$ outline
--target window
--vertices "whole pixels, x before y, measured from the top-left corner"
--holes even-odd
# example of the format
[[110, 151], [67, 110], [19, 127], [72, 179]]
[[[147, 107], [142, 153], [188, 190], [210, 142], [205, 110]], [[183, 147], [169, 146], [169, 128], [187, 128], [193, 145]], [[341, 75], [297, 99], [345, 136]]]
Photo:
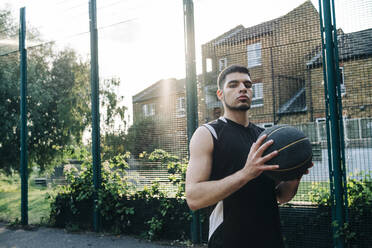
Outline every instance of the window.
[[247, 67], [249, 68], [261, 65], [261, 43], [253, 43], [255, 44], [248, 45], [247, 48], [247, 57], [248, 61], [247, 62], [248, 66]]
[[326, 123], [326, 119], [324, 118], [317, 118], [315, 121], [316, 123], [318, 139], [316, 140], [323, 141], [327, 139]]
[[367, 119], [362, 119], [360, 120], [361, 132], [361, 138], [372, 138], [372, 119], [370, 118], [365, 118]]
[[346, 88], [344, 82], [344, 67], [339, 67], [340, 77], [341, 81], [340, 84], [341, 96], [344, 96], [346, 93]]
[[273, 124], [275, 123], [268, 122], [270, 123], [262, 123], [256, 124], [260, 127], [265, 129], [268, 128], [269, 128], [275, 125]]
[[346, 140], [353, 139], [360, 139], [360, 124], [359, 119], [349, 119], [345, 120], [344, 118], [344, 126], [345, 136]]
[[212, 63], [212, 59], [211, 58], [207, 58], [206, 61], [206, 70], [207, 72], [211, 72], [212, 70], [212, 65], [213, 67]]
[[317, 118], [316, 121], [316, 123], [321, 123], [326, 122], [326, 119], [324, 118]]
[[219, 60], [219, 71], [221, 71], [225, 68], [227, 67], [227, 58], [222, 58], [220, 59]]
[[155, 115], [155, 104], [153, 103], [149, 104], [146, 104], [142, 105], [142, 111], [144, 116], [146, 117]]
[[179, 97], [178, 99], [177, 97], [176, 108], [176, 112], [178, 117], [182, 117], [186, 115], [186, 106], [185, 97]]
[[253, 94], [251, 107], [258, 107], [263, 106], [263, 83], [256, 83], [252, 85], [252, 88]]

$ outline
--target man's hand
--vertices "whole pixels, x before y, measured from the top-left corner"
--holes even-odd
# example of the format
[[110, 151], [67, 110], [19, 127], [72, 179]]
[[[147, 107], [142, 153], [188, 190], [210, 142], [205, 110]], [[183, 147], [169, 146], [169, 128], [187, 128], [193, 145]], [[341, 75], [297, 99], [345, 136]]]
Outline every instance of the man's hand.
[[314, 166], [314, 164], [312, 161], [311, 164], [303, 174], [298, 178], [293, 180], [294, 181], [298, 181], [299, 183], [302, 178], [304, 174], [305, 175], [309, 174], [309, 169]]
[[278, 155], [278, 151], [274, 151], [267, 155], [263, 157], [262, 156], [263, 152], [271, 145], [273, 144], [273, 140], [270, 140], [262, 144], [267, 135], [263, 135], [253, 144], [248, 155], [244, 168], [243, 167], [242, 172], [246, 174], [250, 181], [251, 180], [259, 176], [263, 171], [272, 170], [278, 169], [280, 167], [277, 165], [265, 165], [265, 162], [269, 161], [269, 160]]
[[308, 174], [309, 174], [309, 169], [314, 165], [312, 161], [311, 164], [309, 168], [305, 171], [305, 173], [298, 178], [293, 180], [286, 181], [280, 182], [278, 183], [276, 189], [277, 201], [282, 204], [283, 203], [289, 202], [296, 194], [301, 180], [303, 175]]

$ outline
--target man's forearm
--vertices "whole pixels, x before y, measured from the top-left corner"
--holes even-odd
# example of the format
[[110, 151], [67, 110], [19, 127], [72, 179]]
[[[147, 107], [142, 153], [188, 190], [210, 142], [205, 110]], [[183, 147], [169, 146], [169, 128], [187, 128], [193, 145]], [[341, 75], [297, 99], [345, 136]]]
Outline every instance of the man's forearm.
[[219, 201], [224, 199], [239, 189], [243, 186], [250, 180], [241, 170], [231, 175], [220, 180], [212, 181], [207, 181], [196, 183], [186, 185], [186, 192], [187, 202], [191, 210], [195, 210], [216, 204]]
[[276, 189], [276, 193], [277, 201], [282, 204], [290, 201], [296, 194], [299, 186], [300, 180], [293, 180], [291, 181], [287, 181], [279, 183]]

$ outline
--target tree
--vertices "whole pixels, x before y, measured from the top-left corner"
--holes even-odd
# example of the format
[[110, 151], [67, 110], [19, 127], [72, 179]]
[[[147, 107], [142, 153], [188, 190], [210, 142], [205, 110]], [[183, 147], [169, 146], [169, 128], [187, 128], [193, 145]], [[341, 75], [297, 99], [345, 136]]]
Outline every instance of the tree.
[[[30, 136], [29, 143], [29, 152], [31, 161], [36, 161], [42, 171], [50, 164], [64, 146], [73, 143], [81, 143], [83, 131], [91, 122], [90, 102], [89, 63], [79, 58], [74, 50], [67, 48], [57, 54], [53, 54], [52, 50], [43, 46], [31, 52], [29, 58], [30, 65], [28, 66], [29, 96], [29, 117], [30, 121], [28, 127]], [[51, 63], [47, 60], [51, 58]]]
[[155, 131], [154, 128], [155, 126], [153, 118], [145, 118], [134, 123], [128, 130], [127, 134], [125, 138], [125, 145], [126, 149], [136, 156], [145, 151], [149, 153], [159, 147], [158, 135], [154, 135]]
[[[83, 132], [90, 126], [91, 120], [90, 62], [78, 55], [76, 51], [69, 47], [57, 52], [53, 43], [46, 43], [28, 50], [27, 67], [27, 78], [28, 88], [27, 93], [28, 147], [29, 167], [36, 163], [41, 171], [53, 166], [60, 154], [65, 150], [64, 148], [72, 144], [81, 145]], [[20, 139], [20, 98], [19, 53], [12, 53], [6, 56], [0, 56], [0, 113], [3, 117], [0, 121], [0, 168], [8, 173], [13, 169], [18, 169], [20, 153], [19, 149]], [[120, 105], [123, 97], [118, 97], [115, 92], [120, 84], [120, 80], [114, 78], [104, 80], [100, 89], [102, 116], [101, 121], [103, 134], [110, 134], [108, 140], [112, 139], [112, 134], [124, 132], [125, 124], [124, 118], [126, 107]], [[0, 30], [5, 25], [12, 27], [13, 20], [9, 11], [0, 11]], [[116, 131], [114, 123], [118, 121], [123, 124]], [[37, 29], [31, 36], [34, 40], [38, 40]], [[5, 35], [10, 36], [14, 35], [8, 29]]]
[[103, 160], [108, 160], [120, 154], [124, 155], [126, 152], [124, 144], [125, 136], [125, 132], [126, 126], [125, 115], [128, 108], [121, 104], [124, 98], [123, 96], [118, 96], [116, 93], [120, 84], [120, 80], [117, 78], [112, 78], [106, 79], [100, 84], [100, 105], [101, 109], [100, 113], [101, 117], [101, 146], [102, 156]]
[[[89, 63], [81, 59], [74, 50], [67, 48], [58, 53], [53, 50], [54, 44], [47, 43], [28, 50], [28, 66], [27, 73], [28, 89], [27, 93], [28, 145], [29, 166], [34, 163], [38, 164], [42, 170], [51, 165], [57, 154], [61, 151], [63, 146], [73, 142], [80, 142], [83, 130], [90, 122], [90, 110], [89, 73]], [[5, 104], [0, 104], [0, 113], [4, 118], [0, 119], [0, 137], [0, 168], [7, 172], [19, 168], [19, 152], [20, 137], [19, 130], [20, 126], [19, 57], [18, 52], [0, 56], [0, 101]], [[8, 10], [1, 10], [0, 15], [0, 29], [5, 31], [1, 34], [7, 37], [15, 36], [16, 32], [13, 18]], [[38, 40], [37, 31], [31, 29], [28, 37], [34, 40]]]
[[128, 107], [123, 106], [122, 102], [125, 98], [122, 96], [118, 96], [116, 93], [120, 84], [120, 79], [116, 78], [104, 79], [102, 84], [100, 84], [100, 92], [101, 118], [103, 121], [101, 128], [105, 133], [112, 133], [116, 131], [120, 132], [125, 130], [126, 126], [125, 115]]
[[[89, 72], [89, 64], [79, 59], [75, 51], [66, 49], [57, 54], [52, 51], [53, 44], [40, 46], [28, 51], [28, 90], [27, 94], [28, 144], [28, 155], [30, 163], [37, 163], [42, 171], [51, 164], [54, 159], [64, 146], [73, 142], [80, 143], [83, 131], [90, 122], [91, 118], [90, 111]], [[1, 136], [6, 138], [0, 143], [0, 168], [8, 172], [19, 167], [19, 100], [19, 62], [15, 56], [0, 57], [2, 65], [0, 69], [1, 90], [0, 101], [5, 103], [0, 109], [1, 114], [7, 118], [0, 119], [0, 125], [4, 128], [0, 129]]]

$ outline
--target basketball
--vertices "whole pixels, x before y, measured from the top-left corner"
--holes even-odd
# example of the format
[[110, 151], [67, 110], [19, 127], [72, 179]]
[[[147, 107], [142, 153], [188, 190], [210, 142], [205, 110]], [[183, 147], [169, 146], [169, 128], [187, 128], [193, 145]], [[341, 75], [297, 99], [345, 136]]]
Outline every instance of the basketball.
[[312, 161], [312, 146], [308, 138], [303, 132], [292, 126], [288, 125], [278, 125], [265, 130], [260, 134], [260, 138], [263, 134], [267, 134], [267, 136], [263, 143], [272, 139], [275, 142], [265, 150], [262, 157], [276, 150], [278, 151], [278, 155], [265, 163], [267, 165], [279, 165], [278, 169], [269, 171], [265, 171], [263, 173], [274, 180], [283, 181], [293, 180], [302, 176], [311, 165]]

